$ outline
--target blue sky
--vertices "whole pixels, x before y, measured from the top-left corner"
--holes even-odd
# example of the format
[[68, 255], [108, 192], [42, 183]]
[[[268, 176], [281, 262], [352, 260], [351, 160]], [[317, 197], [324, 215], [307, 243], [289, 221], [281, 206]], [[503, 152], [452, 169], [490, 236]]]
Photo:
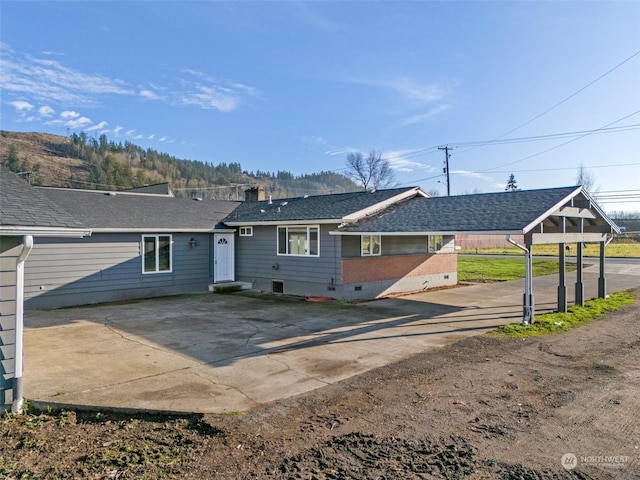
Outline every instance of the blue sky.
[[[512, 171], [521, 189], [574, 185], [580, 164], [592, 173], [605, 210], [640, 210], [640, 2], [179, 2], [175, 1], [45, 2], [3, 0], [1, 7], [1, 129], [65, 134], [82, 131], [148, 147], [180, 157], [211, 162], [239, 162], [245, 170], [287, 170], [297, 174], [343, 169], [348, 152], [378, 150], [391, 161], [398, 182], [445, 193], [444, 154], [437, 146], [452, 145], [450, 164], [451, 194], [502, 191]], [[612, 203], [610, 194], [629, 195], [624, 203]]]

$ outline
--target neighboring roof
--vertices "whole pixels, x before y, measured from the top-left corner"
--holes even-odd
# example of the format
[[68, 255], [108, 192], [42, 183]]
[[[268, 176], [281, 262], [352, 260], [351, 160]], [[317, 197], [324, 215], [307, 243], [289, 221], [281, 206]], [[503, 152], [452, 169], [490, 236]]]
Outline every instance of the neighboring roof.
[[94, 232], [103, 231], [210, 231], [237, 206], [240, 202], [219, 200], [200, 201], [177, 198], [166, 195], [152, 195], [135, 193], [76, 190], [38, 187], [37, 191], [50, 201], [55, 203], [71, 213], [82, 223], [89, 226]]
[[[521, 191], [466, 195], [445, 197], [415, 197], [394, 205], [379, 213], [365, 218], [359, 221], [342, 225], [337, 233], [441, 233], [527, 233], [546, 218], [573, 200], [583, 200], [595, 205], [580, 186]], [[602, 225], [611, 225], [613, 229], [617, 229], [614, 223], [604, 215], [600, 209], [596, 208], [598, 215], [592, 222]]]
[[56, 203], [47, 198], [40, 192], [12, 172], [0, 172], [0, 232], [5, 235], [20, 235], [54, 233], [64, 233], [72, 235], [81, 234], [90, 234], [85, 225]]
[[385, 208], [389, 204], [411, 196], [425, 194], [416, 187], [379, 190], [372, 192], [368, 191], [289, 198], [270, 201], [268, 200], [257, 202], [244, 202], [224, 220], [225, 224], [232, 226], [251, 224], [269, 224], [299, 222], [304, 223], [321, 221], [340, 223], [346, 217], [356, 215], [360, 212], [366, 213], [369, 209], [378, 207]]
[[174, 195], [169, 183], [162, 183], [132, 188], [125, 190], [125, 192], [140, 193], [156, 194], [174, 196]]

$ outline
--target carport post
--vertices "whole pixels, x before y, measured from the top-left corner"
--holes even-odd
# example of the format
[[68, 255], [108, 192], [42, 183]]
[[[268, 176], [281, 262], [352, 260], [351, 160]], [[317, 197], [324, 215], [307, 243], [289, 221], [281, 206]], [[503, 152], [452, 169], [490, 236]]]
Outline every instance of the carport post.
[[600, 244], [600, 252], [599, 273], [600, 271], [598, 282], [598, 298], [607, 298], [606, 289], [605, 266], [605, 249], [607, 242], [603, 241]]
[[527, 244], [525, 272], [525, 286], [524, 299], [523, 324], [534, 324], [534, 302], [532, 290], [532, 258], [531, 245]]
[[534, 322], [534, 303], [532, 291], [532, 256], [531, 249], [532, 245], [529, 241], [526, 247], [517, 243], [508, 236], [507, 237], [507, 241], [525, 252], [525, 291], [523, 295], [523, 325], [527, 325]]
[[560, 243], [558, 253], [559, 251], [559, 284], [557, 292], [557, 308], [558, 312], [567, 312], [567, 298], [566, 275], [566, 268], [565, 247], [565, 243]]
[[575, 287], [575, 304], [580, 306], [584, 306], [584, 295], [583, 272], [583, 243], [578, 241], [577, 246], [577, 257], [576, 261], [577, 265], [577, 275]]

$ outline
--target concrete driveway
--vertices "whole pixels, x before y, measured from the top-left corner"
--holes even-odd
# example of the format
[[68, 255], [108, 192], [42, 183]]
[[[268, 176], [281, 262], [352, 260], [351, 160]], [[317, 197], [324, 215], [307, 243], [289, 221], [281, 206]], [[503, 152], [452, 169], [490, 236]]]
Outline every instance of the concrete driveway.
[[[144, 409], [174, 412], [204, 412], [244, 411], [259, 405], [299, 394], [458, 340], [467, 336], [480, 334], [500, 324], [521, 321], [523, 280], [496, 284], [473, 285], [357, 304], [335, 302], [313, 303], [297, 298], [254, 293], [188, 295], [105, 305], [25, 313], [25, 396], [37, 404], [134, 410]], [[627, 267], [607, 266], [608, 291], [616, 291], [640, 286], [640, 263]], [[554, 310], [556, 303], [557, 276], [533, 278], [537, 313]], [[585, 299], [597, 296], [597, 266], [585, 270]], [[573, 275], [568, 274], [568, 291], [572, 290]]]

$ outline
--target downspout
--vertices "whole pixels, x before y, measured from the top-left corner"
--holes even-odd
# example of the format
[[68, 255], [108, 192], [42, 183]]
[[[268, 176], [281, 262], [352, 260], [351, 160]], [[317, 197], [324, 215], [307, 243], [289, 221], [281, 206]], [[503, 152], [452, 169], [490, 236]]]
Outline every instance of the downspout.
[[517, 243], [516, 241], [512, 240], [510, 236], [507, 236], [507, 241], [525, 252], [526, 259], [525, 268], [525, 284], [524, 303], [523, 318], [522, 325], [528, 325], [533, 322], [533, 308], [532, 285], [532, 258], [531, 251], [524, 246]]
[[16, 268], [16, 288], [15, 311], [15, 357], [13, 387], [13, 392], [12, 413], [22, 413], [23, 407], [23, 380], [22, 376], [23, 372], [23, 329], [24, 321], [23, 317], [24, 307], [24, 264], [33, 247], [33, 235], [25, 235], [23, 238], [23, 247], [17, 259]]

